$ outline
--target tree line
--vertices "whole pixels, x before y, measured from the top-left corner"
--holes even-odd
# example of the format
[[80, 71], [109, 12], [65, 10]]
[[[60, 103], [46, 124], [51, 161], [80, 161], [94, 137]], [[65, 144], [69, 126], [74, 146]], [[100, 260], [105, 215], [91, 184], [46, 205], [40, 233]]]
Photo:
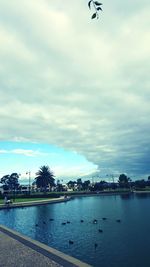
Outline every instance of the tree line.
[[[36, 173], [36, 176], [32, 185], [35, 185], [38, 190], [42, 192], [46, 192], [48, 187], [50, 192], [52, 188], [53, 190], [59, 192], [68, 190], [77, 191], [101, 191], [110, 189], [114, 190], [118, 188], [125, 189], [143, 189], [147, 187], [150, 187], [150, 177], [149, 175], [147, 180], [142, 179], [133, 181], [125, 174], [120, 174], [120, 175], [117, 182], [108, 182], [104, 180], [98, 181], [94, 183], [93, 183], [89, 180], [84, 181], [83, 182], [81, 178], [79, 178], [75, 181], [70, 180], [66, 185], [68, 186], [66, 188], [58, 178], [57, 182], [56, 182], [54, 174], [50, 167], [46, 165], [42, 165]], [[13, 173], [10, 175], [5, 175], [0, 179], [0, 183], [1, 183], [4, 190], [7, 190], [11, 192], [18, 190], [21, 186], [19, 182], [19, 177], [21, 176], [17, 173]]]
[[[37, 188], [41, 190], [42, 191], [46, 191], [47, 186], [53, 187], [54, 185], [55, 187], [55, 180], [54, 175], [52, 171], [49, 167], [44, 165], [39, 168], [38, 172], [36, 172], [36, 176], [34, 181], [33, 184], [36, 184]], [[3, 189], [7, 191], [7, 190], [12, 192], [16, 190], [19, 190], [21, 186], [19, 182], [19, 176], [21, 176], [17, 173], [13, 173], [10, 175], [5, 175], [0, 179], [0, 183], [2, 184]]]

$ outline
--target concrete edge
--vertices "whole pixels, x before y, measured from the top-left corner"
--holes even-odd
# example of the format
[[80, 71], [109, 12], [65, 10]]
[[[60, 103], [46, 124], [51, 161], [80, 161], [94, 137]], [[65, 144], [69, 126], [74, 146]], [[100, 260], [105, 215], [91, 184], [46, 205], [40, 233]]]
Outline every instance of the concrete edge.
[[133, 193], [138, 194], [145, 194], [143, 193], [148, 194], [150, 194], [150, 191], [145, 191], [147, 190], [143, 191], [139, 191], [133, 190]]
[[37, 252], [38, 252], [52, 260], [61, 265], [67, 267], [92, 267], [92, 266], [77, 259], [64, 253], [57, 250], [44, 244], [23, 235], [5, 226], [1, 225], [0, 226], [0, 231], [4, 233], [14, 239], [29, 247]]
[[3, 209], [8, 209], [12, 208], [25, 207], [36, 206], [48, 204], [58, 203], [65, 202], [69, 201], [71, 198], [66, 198], [68, 199], [63, 198], [59, 198], [57, 199], [43, 200], [37, 201], [23, 202], [13, 203], [8, 205], [2, 204], [0, 204], [0, 210]]
[[117, 195], [131, 193], [135, 193], [137, 192], [132, 192], [129, 191], [125, 192], [106, 192], [94, 194], [86, 194], [72, 195], [65, 199], [64, 197], [61, 197], [57, 199], [43, 200], [37, 201], [23, 202], [13, 203], [8, 205], [2, 204], [0, 204], [0, 210], [5, 209], [16, 208], [21, 207], [19, 208], [24, 207], [37, 206], [41, 205], [57, 203], [65, 202], [75, 198], [81, 197], [100, 196]]

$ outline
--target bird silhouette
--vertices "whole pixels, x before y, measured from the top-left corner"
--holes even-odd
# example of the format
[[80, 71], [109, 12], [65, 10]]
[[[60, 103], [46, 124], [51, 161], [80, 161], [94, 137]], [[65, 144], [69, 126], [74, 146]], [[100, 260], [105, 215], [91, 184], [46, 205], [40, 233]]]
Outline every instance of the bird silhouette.
[[119, 219], [117, 219], [116, 222], [120, 223], [122, 221]]
[[95, 250], [97, 248], [98, 244], [96, 243], [94, 244]]

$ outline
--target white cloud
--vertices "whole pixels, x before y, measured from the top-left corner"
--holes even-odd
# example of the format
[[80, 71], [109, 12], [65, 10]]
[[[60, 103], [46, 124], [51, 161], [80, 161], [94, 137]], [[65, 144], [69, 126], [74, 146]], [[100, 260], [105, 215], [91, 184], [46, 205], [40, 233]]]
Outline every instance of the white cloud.
[[23, 155], [29, 157], [34, 157], [39, 156], [47, 154], [42, 152], [36, 151], [25, 149], [13, 149], [11, 150], [0, 150], [0, 154], [14, 154]]

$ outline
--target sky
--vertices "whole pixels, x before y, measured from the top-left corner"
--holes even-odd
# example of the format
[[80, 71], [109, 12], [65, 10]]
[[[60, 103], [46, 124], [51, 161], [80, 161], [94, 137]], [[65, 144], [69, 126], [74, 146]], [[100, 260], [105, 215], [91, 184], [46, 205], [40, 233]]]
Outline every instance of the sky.
[[21, 174], [22, 180], [27, 179], [25, 173], [30, 170], [33, 177], [40, 166], [49, 165], [57, 177], [72, 177], [98, 174], [102, 177], [124, 173], [131, 177], [147, 177], [150, 173], [150, 107], [149, 103], [150, 97], [150, 80], [149, 76], [150, 66], [150, 4], [149, 0], [122, 1], [118, 0], [112, 1], [104, 0], [103, 9], [98, 20], [91, 20], [92, 13], [88, 8], [86, 0], [11, 0], [0, 0], [0, 177], [15, 171]]

